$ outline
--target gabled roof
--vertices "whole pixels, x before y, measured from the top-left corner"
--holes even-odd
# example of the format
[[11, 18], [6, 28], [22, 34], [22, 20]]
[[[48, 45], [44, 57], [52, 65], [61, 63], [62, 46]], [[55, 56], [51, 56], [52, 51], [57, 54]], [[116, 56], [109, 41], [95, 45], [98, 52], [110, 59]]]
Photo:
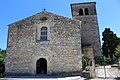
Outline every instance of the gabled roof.
[[32, 19], [34, 23], [34, 19], [35, 20], [39, 19], [39, 21], [41, 17], [44, 16], [51, 17], [49, 16], [53, 17], [51, 16], [55, 17], [59, 17], [61, 19], [65, 19], [70, 21], [81, 22], [78, 20], [66, 17], [59, 15], [49, 12], [45, 11], [41, 11], [43, 12], [40, 12], [36, 14], [31, 16], [18, 21], [10, 24], [7, 26], [11, 26], [15, 24], [25, 23], [29, 23], [30, 19], [32, 22]]

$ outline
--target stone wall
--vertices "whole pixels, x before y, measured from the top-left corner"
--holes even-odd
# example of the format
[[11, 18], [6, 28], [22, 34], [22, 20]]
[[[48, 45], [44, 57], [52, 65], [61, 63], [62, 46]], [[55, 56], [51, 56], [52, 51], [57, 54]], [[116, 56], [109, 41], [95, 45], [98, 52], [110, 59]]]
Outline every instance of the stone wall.
[[81, 26], [82, 26], [81, 30], [81, 34], [82, 38], [81, 36], [82, 40], [81, 38], [82, 45], [89, 45], [93, 46], [94, 50], [93, 54], [94, 52], [94, 57], [100, 57], [102, 55], [101, 50], [100, 37], [99, 33], [99, 29], [97, 20], [96, 16], [97, 17], [96, 15], [90, 15], [88, 16], [78, 17], [81, 21], [82, 19], [82, 23]]
[[[45, 58], [47, 61], [47, 74], [49, 75], [59, 73], [67, 73], [70, 75], [75, 75], [76, 73], [74, 72], [80, 73], [80, 72], [82, 69], [82, 63], [81, 44], [81, 29], [79, 21], [56, 15], [52, 13], [48, 12], [42, 12], [30, 17], [14, 23], [9, 25], [8, 40], [7, 53], [6, 57], [5, 72], [6, 75], [36, 75], [36, 63], [39, 58]], [[44, 26], [49, 27], [49, 31], [51, 31], [48, 33], [49, 39], [46, 41], [41, 41], [39, 38], [39, 27], [41, 27]], [[43, 17], [47, 17], [47, 20], [45, 21], [41, 21], [42, 16]]]
[[[96, 9], [96, 5], [95, 7], [96, 3], [94, 2], [85, 2], [87, 3], [82, 3], [78, 4], [80, 3], [76, 4], [78, 3], [74, 4], [71, 4], [72, 14], [72, 16], [73, 18], [81, 21], [81, 41], [82, 45], [86, 45], [94, 47], [93, 48], [93, 52], [94, 58], [100, 58], [98, 57], [102, 56], [101, 49], [100, 39], [99, 28], [97, 17]], [[83, 15], [79, 15], [79, 9], [82, 9], [83, 11]], [[85, 14], [85, 8], [89, 9], [88, 10], [88, 13], [90, 14], [86, 15]]]
[[90, 69], [89, 70], [90, 77], [95, 77], [95, 64], [93, 52], [93, 47], [91, 46], [83, 46], [82, 48], [84, 55], [85, 58], [88, 64], [88, 66], [86, 66]]

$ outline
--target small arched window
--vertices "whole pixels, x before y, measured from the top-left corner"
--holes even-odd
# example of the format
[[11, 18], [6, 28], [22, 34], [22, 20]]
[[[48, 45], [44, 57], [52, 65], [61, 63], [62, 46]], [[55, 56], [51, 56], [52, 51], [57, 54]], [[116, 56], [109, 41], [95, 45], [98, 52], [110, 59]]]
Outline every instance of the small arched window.
[[42, 16], [41, 21], [46, 21], [47, 19], [47, 17], [43, 17]]
[[79, 11], [79, 15], [83, 15], [83, 9], [80, 9]]
[[47, 39], [47, 27], [43, 26], [45, 27], [41, 27], [41, 31], [40, 40], [42, 41], [46, 41]]
[[85, 8], [85, 15], [89, 15], [89, 13], [88, 8]]

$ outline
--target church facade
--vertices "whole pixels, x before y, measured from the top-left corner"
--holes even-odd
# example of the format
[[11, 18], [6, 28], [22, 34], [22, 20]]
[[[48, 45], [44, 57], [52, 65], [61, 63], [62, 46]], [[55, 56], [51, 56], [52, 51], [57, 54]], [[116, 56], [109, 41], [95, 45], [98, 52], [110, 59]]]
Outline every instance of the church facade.
[[71, 4], [71, 8], [73, 19], [69, 18], [54, 14], [54, 13], [43, 11], [39, 13], [24, 19], [16, 22], [9, 25], [8, 36], [8, 41], [6, 58], [5, 69], [5, 75], [11, 76], [24, 75], [37, 75], [41, 74], [54, 75], [64, 75], [68, 76], [73, 75], [81, 75], [82, 69], [82, 54], [84, 54], [86, 58], [88, 58], [89, 63], [93, 66], [94, 66], [94, 58], [100, 55], [101, 55], [100, 48], [100, 40], [99, 33], [98, 24], [95, 6], [96, 2], [89, 2], [87, 3]]

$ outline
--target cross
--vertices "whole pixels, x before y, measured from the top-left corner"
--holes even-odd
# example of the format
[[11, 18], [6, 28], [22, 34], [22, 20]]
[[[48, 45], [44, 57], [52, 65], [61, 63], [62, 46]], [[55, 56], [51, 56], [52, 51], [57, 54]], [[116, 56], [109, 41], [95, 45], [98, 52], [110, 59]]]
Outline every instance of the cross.
[[45, 7], [44, 9], [41, 10], [46, 11]]

